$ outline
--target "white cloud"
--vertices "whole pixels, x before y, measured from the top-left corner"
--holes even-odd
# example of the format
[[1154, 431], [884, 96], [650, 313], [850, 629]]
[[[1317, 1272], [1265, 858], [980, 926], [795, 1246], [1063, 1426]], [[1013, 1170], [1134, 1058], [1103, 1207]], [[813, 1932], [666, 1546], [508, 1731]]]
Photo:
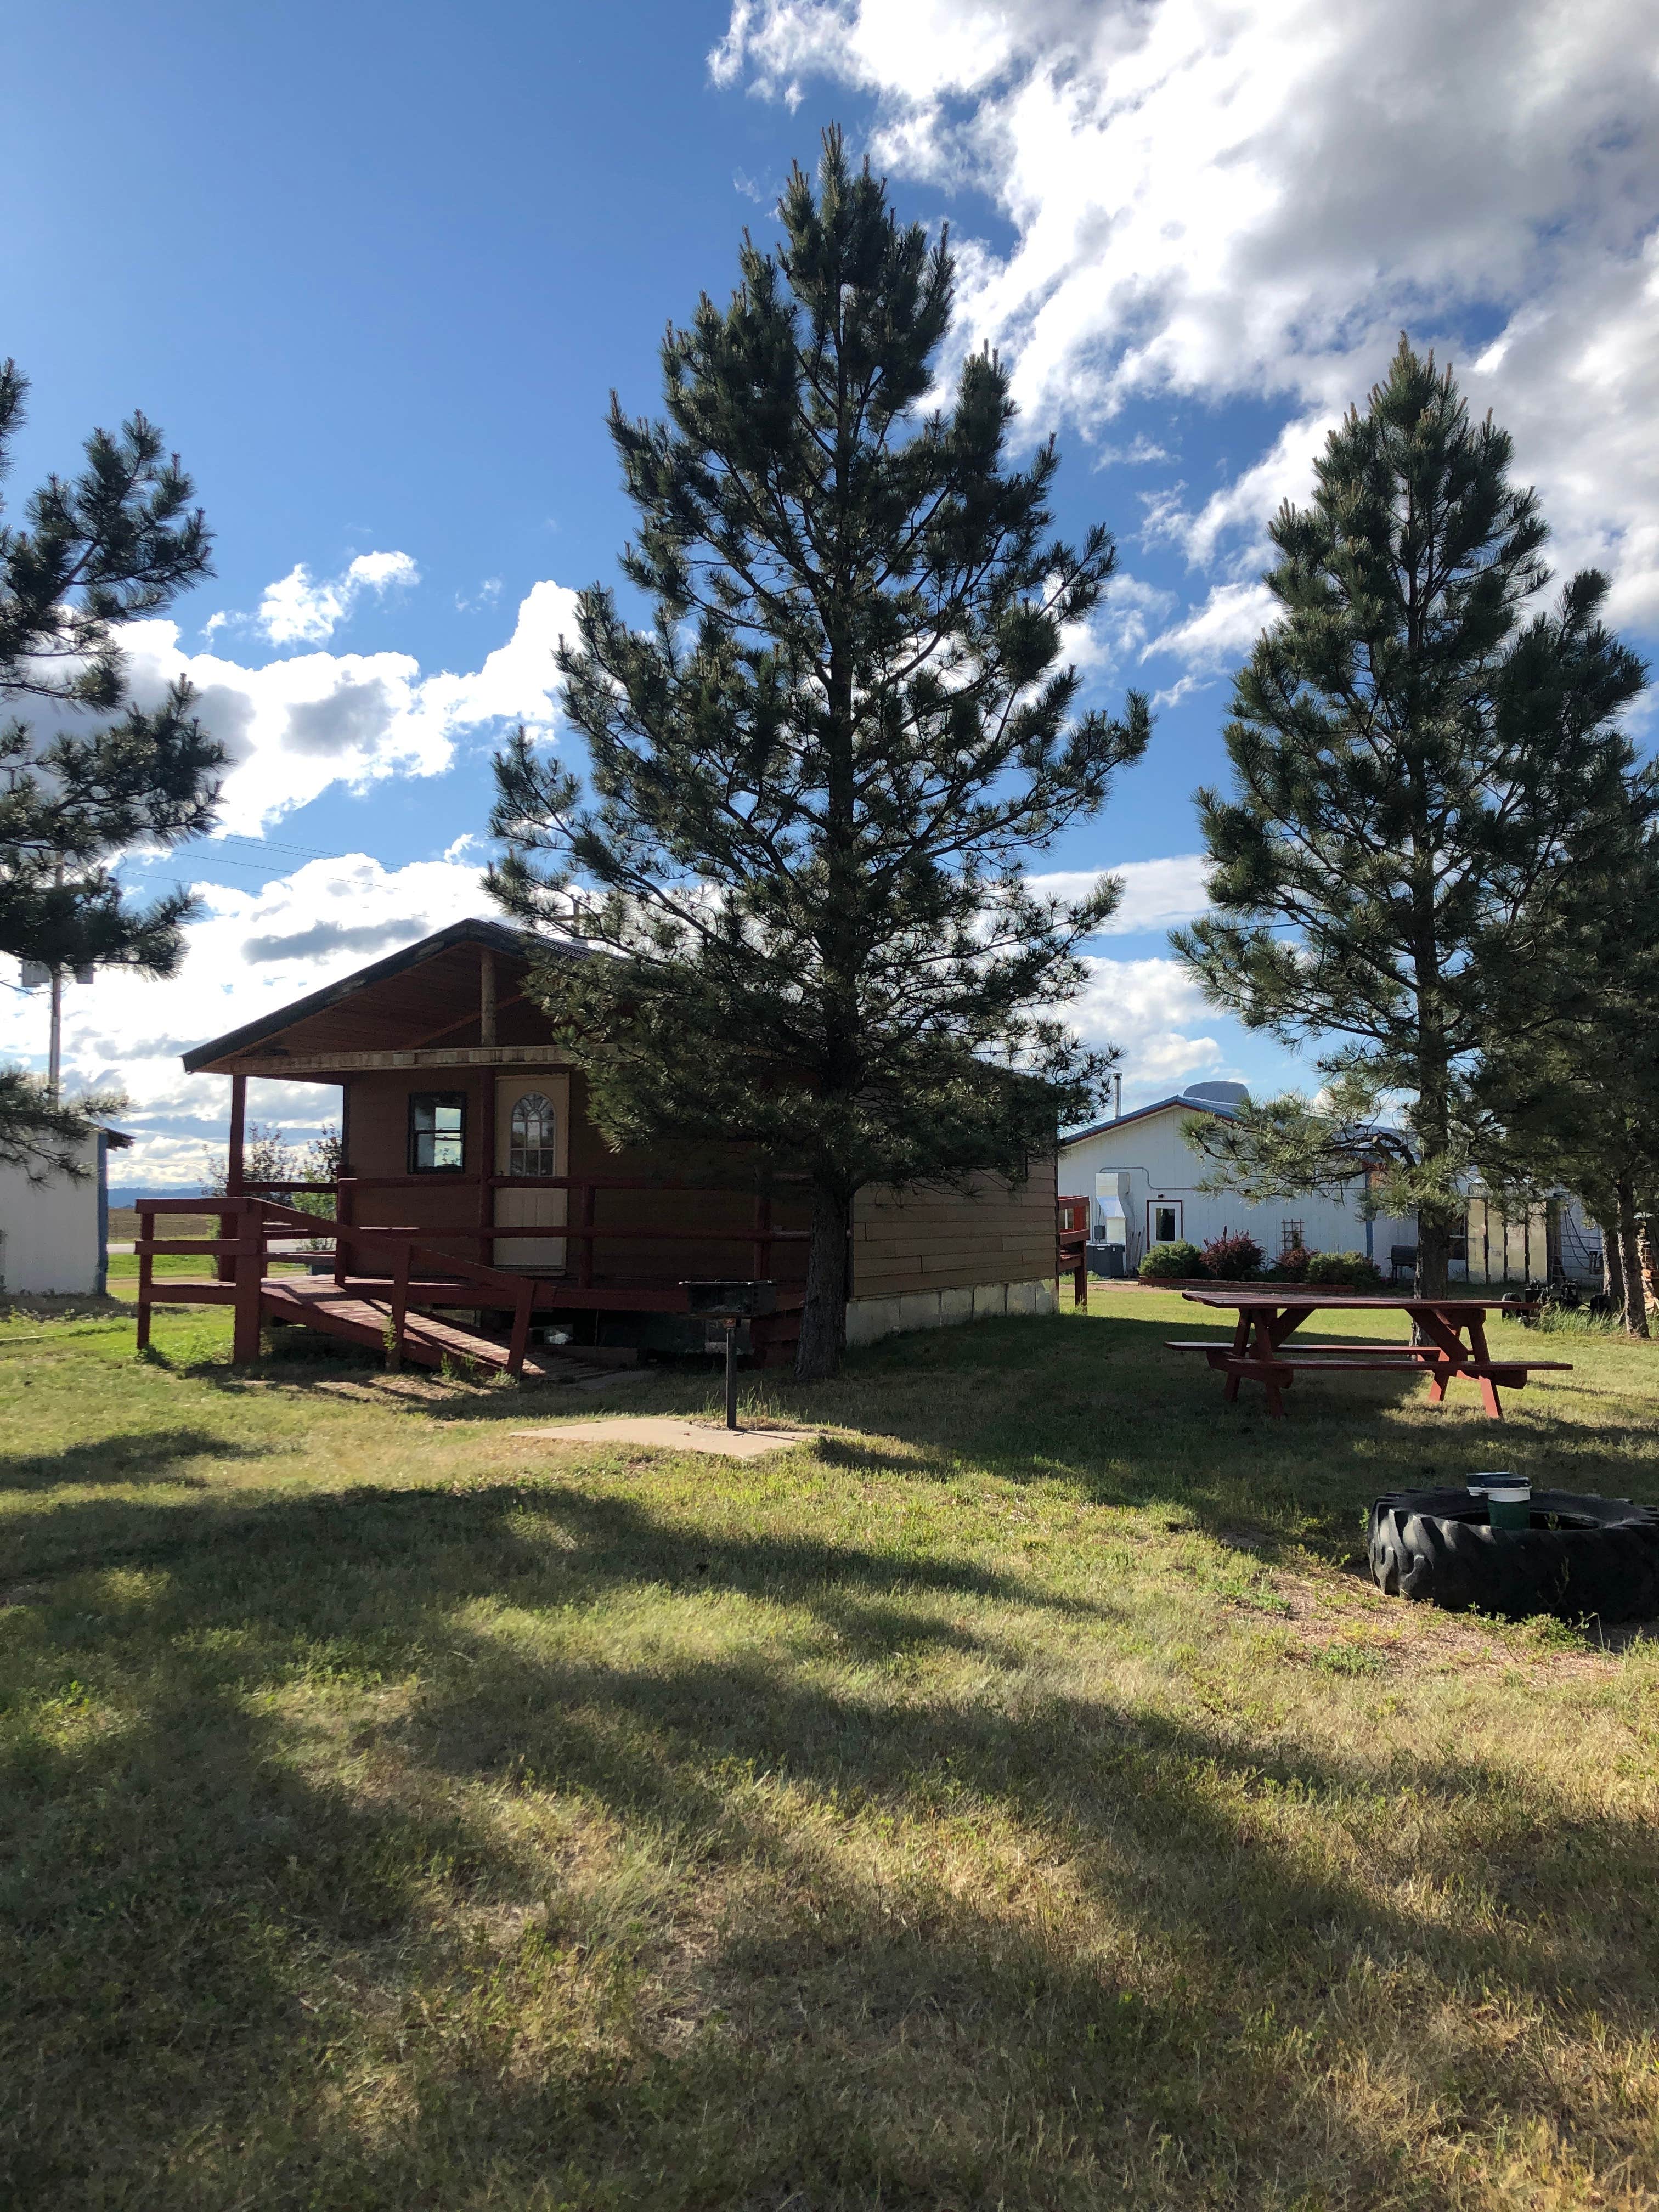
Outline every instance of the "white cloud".
[[1118, 673], [1127, 659], [1143, 653], [1154, 626], [1166, 621], [1176, 605], [1176, 595], [1127, 572], [1120, 570], [1111, 578], [1098, 607], [1089, 619], [1063, 630], [1060, 649], [1065, 659], [1085, 673], [1103, 679]]
[[556, 719], [555, 651], [560, 635], [574, 635], [575, 593], [550, 580], [537, 583], [520, 605], [513, 635], [474, 672], [422, 673], [416, 659], [404, 653], [338, 654], [316, 652], [250, 666], [212, 652], [186, 653], [175, 623], [156, 620], [126, 625], [122, 633], [134, 697], [152, 705], [168, 682], [185, 675], [198, 687], [202, 720], [233, 753], [223, 809], [223, 828], [234, 833], [256, 831], [337, 784], [358, 791], [390, 775], [438, 775], [451, 766], [459, 734], [495, 722], [521, 721], [539, 731], [550, 731]]
[[1141, 434], [1138, 434], [1127, 447], [1111, 445], [1096, 446], [1092, 450], [1091, 459], [1097, 469], [1115, 465], [1145, 465], [1171, 459], [1170, 449]]
[[1102, 934], [1126, 934], [1164, 931], [1191, 920], [1208, 906], [1205, 881], [1210, 865], [1202, 854], [1194, 854], [1123, 863], [1106, 869], [1050, 872], [1027, 877], [1027, 886], [1036, 894], [1075, 902], [1091, 895], [1103, 873], [1121, 880], [1124, 890], [1119, 906]]
[[[312, 862], [255, 891], [202, 884], [205, 914], [185, 929], [185, 957], [174, 977], [153, 981], [121, 970], [101, 970], [90, 986], [66, 988], [64, 1042], [66, 1090], [118, 1085], [133, 1103], [118, 1121], [137, 1140], [115, 1169], [121, 1182], [195, 1187], [210, 1154], [224, 1147], [228, 1079], [185, 1073], [179, 1055], [465, 916], [493, 914], [476, 866], [449, 859], [387, 869], [365, 854]], [[250, 1114], [301, 1138], [337, 1115], [337, 1093], [318, 1086], [257, 1080], [250, 1090]], [[0, 993], [0, 1060], [41, 1060], [46, 1045], [44, 996]]]
[[1212, 673], [1239, 660], [1250, 649], [1262, 629], [1279, 611], [1266, 586], [1257, 582], [1238, 582], [1215, 586], [1201, 605], [1189, 611], [1185, 618], [1151, 640], [1144, 649], [1143, 659], [1162, 653], [1180, 658], [1194, 675]]
[[888, 168], [947, 190], [969, 184], [992, 195], [1014, 233], [1006, 254], [976, 244], [962, 257], [961, 337], [998, 343], [1015, 362], [1016, 393], [1037, 431], [1065, 416], [1096, 430], [1134, 395], [1270, 399], [1291, 419], [1269, 453], [1178, 526], [1192, 558], [1239, 571], [1282, 490], [1305, 490], [1308, 459], [1331, 411], [1364, 397], [1401, 326], [1455, 354], [1474, 407], [1490, 407], [1516, 434], [1518, 473], [1540, 485], [1564, 567], [1593, 556], [1613, 571], [1620, 619], [1659, 622], [1659, 80], [1652, 15], [1636, 0], [740, 0], [709, 63], [716, 80], [785, 97], [816, 72], [876, 96], [875, 159]]
[[[356, 557], [341, 574], [331, 580], [315, 580], [303, 562], [266, 588], [255, 621], [272, 644], [319, 644], [325, 641], [367, 590], [383, 597], [391, 587], [409, 587], [419, 582], [419, 572], [414, 559], [405, 552], [374, 552]], [[210, 633], [225, 619], [216, 616], [209, 625]]]
[[561, 636], [576, 639], [576, 592], [546, 580], [534, 585], [520, 606], [512, 638], [486, 658], [480, 671], [467, 675], [434, 674], [421, 686], [421, 712], [447, 727], [477, 725], [494, 720], [521, 720], [545, 728], [554, 720], [554, 694], [559, 681], [553, 658]]
[[1188, 1082], [1216, 1070], [1224, 1058], [1222, 1044], [1212, 1036], [1193, 1033], [1197, 1025], [1213, 1018], [1194, 978], [1182, 964], [1167, 957], [1127, 961], [1095, 957], [1089, 959], [1090, 980], [1083, 994], [1066, 1010], [1069, 1019], [1089, 1044], [1115, 1044], [1122, 1050], [1125, 1103], [1136, 1104], [1180, 1089]]

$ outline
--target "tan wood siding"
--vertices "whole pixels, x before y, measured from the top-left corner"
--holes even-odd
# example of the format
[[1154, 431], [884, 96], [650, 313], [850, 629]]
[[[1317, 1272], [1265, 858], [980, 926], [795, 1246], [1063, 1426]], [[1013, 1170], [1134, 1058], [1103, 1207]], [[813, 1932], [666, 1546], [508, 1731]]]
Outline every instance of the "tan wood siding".
[[992, 1176], [975, 1177], [968, 1192], [923, 1191], [904, 1194], [866, 1189], [855, 1203], [853, 1235], [853, 1294], [859, 1298], [889, 1297], [912, 1291], [1052, 1279], [1054, 1269], [1055, 1164], [1053, 1158], [1036, 1164], [1026, 1183], [1012, 1188]]

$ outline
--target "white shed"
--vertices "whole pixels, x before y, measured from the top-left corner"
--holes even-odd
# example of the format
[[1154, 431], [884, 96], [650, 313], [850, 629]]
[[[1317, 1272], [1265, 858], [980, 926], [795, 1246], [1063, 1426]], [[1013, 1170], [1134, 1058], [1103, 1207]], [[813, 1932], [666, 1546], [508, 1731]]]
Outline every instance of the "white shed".
[[82, 1163], [87, 1171], [81, 1181], [60, 1175], [33, 1182], [24, 1168], [0, 1165], [0, 1291], [13, 1294], [96, 1294], [105, 1291], [107, 1268], [107, 1155], [112, 1144], [124, 1147], [131, 1139], [112, 1133], [101, 1133], [86, 1146]]
[[1194, 1085], [1187, 1091], [1062, 1138], [1060, 1147], [1060, 1194], [1091, 1200], [1091, 1241], [1122, 1248], [1124, 1271], [1133, 1274], [1150, 1245], [1182, 1239], [1199, 1245], [1224, 1233], [1249, 1233], [1271, 1261], [1294, 1243], [1313, 1251], [1358, 1251], [1371, 1256], [1387, 1274], [1392, 1247], [1415, 1245], [1416, 1223], [1380, 1217], [1368, 1222], [1362, 1214], [1363, 1178], [1357, 1178], [1340, 1198], [1308, 1197], [1252, 1206], [1235, 1193], [1210, 1194], [1197, 1188], [1206, 1164], [1182, 1138], [1182, 1122], [1196, 1111], [1226, 1116], [1249, 1097], [1242, 1085], [1219, 1082]]

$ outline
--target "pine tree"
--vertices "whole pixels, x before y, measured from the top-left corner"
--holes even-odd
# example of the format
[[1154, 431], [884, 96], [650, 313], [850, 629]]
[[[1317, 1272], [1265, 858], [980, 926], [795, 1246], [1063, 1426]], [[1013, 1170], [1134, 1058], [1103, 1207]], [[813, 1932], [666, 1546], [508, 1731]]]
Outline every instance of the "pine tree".
[[[193, 487], [154, 426], [136, 413], [116, 436], [95, 430], [85, 444], [86, 467], [73, 481], [51, 477], [27, 502], [27, 528], [0, 527], [0, 701], [30, 702], [49, 719], [45, 730], [16, 715], [0, 727], [0, 951], [60, 969], [118, 964], [161, 975], [176, 967], [193, 900], [181, 891], [137, 906], [127, 897], [110, 864], [135, 842], [166, 848], [210, 827], [225, 752], [194, 716], [192, 688], [178, 682], [154, 710], [130, 703], [116, 633], [122, 623], [158, 610], [210, 571], [210, 536], [200, 511], [189, 508]], [[70, 1170], [90, 1126], [94, 1103], [66, 1108], [19, 1071], [10, 1071], [0, 1093], [0, 1156], [52, 1171]], [[3, 477], [27, 386], [12, 362], [0, 365], [0, 477]]]
[[603, 588], [582, 596], [577, 641], [561, 654], [566, 711], [590, 746], [592, 798], [521, 740], [501, 762], [495, 831], [510, 845], [493, 886], [513, 914], [623, 957], [544, 964], [539, 994], [587, 1069], [598, 1120], [614, 1141], [740, 1140], [811, 1181], [812, 1234], [797, 1373], [809, 1379], [833, 1371], [844, 1340], [850, 1209], [865, 1185], [959, 1183], [976, 1170], [1018, 1178], [1054, 1141], [1057, 1115], [1084, 1111], [1105, 1068], [1068, 1033], [1055, 1011], [1082, 980], [1077, 949], [1116, 902], [1111, 883], [1075, 906], [1032, 895], [1021, 861], [1103, 803], [1112, 770], [1141, 754], [1150, 729], [1145, 702], [1132, 695], [1122, 718], [1076, 711], [1080, 679], [1061, 659], [1065, 633], [1096, 608], [1115, 558], [1103, 528], [1073, 549], [1051, 537], [1052, 441], [1021, 471], [1004, 461], [1013, 410], [1004, 368], [988, 353], [965, 362], [951, 407], [923, 412], [951, 310], [951, 255], [894, 217], [882, 182], [853, 168], [835, 131], [826, 133], [817, 186], [797, 167], [779, 204], [784, 239], [773, 255], [744, 239], [739, 287], [724, 312], [708, 300], [663, 345], [665, 422], [629, 421], [613, 398], [610, 428], [640, 521], [622, 568], [653, 609], [650, 629], [634, 629]]
[[1602, 624], [1607, 580], [1591, 571], [1573, 577], [1552, 611], [1526, 611], [1549, 580], [1540, 553], [1547, 533], [1534, 493], [1510, 485], [1511, 441], [1489, 420], [1473, 424], [1453, 379], [1401, 341], [1387, 380], [1328, 439], [1310, 508], [1285, 503], [1270, 528], [1279, 558], [1265, 579], [1281, 610], [1237, 676], [1227, 738], [1234, 791], [1198, 793], [1214, 911], [1174, 939], [1213, 1003], [1289, 1042], [1314, 1042], [1326, 1074], [1357, 1078], [1375, 1103], [1401, 1097], [1414, 1159], [1384, 1170], [1372, 1188], [1386, 1210], [1418, 1213], [1420, 1284], [1440, 1293], [1486, 1122], [1470, 1080], [1494, 1022], [1494, 981], [1536, 960], [1564, 889], [1619, 817], [1631, 753], [1619, 717], [1646, 681], [1642, 665]]
[[1659, 1206], [1659, 770], [1650, 766], [1629, 780], [1625, 837], [1610, 841], [1597, 866], [1579, 871], [1554, 918], [1540, 957], [1505, 975], [1473, 1089], [1503, 1131], [1502, 1156], [1513, 1172], [1578, 1197], [1601, 1225], [1615, 1294], [1631, 1334], [1648, 1335], [1638, 1249], [1639, 1216]]

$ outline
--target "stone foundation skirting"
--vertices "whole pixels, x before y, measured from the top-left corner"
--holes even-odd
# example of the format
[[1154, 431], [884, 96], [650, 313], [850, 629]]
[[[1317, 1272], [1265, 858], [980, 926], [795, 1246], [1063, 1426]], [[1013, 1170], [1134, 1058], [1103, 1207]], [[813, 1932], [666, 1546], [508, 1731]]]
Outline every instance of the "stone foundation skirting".
[[953, 1326], [988, 1316], [1052, 1315], [1058, 1310], [1053, 1279], [1032, 1280], [909, 1292], [883, 1297], [853, 1298], [847, 1308], [847, 1337], [849, 1346], [866, 1345], [894, 1334]]

